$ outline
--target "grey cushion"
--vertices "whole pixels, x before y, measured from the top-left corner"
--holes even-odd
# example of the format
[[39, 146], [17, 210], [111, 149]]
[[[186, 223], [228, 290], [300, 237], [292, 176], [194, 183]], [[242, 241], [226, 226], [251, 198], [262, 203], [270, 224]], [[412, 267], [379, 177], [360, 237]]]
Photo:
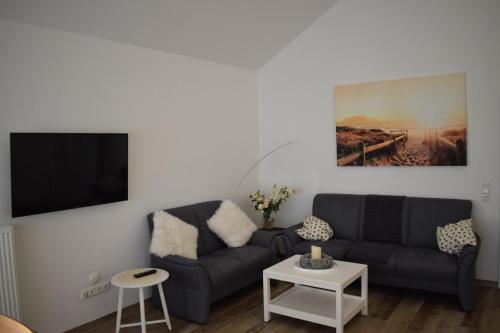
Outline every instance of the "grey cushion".
[[438, 250], [424, 248], [406, 247], [399, 251], [398, 252], [395, 267], [395, 275], [414, 279], [423, 280], [448, 282], [452, 282], [456, 283], [458, 275], [457, 257], [452, 255], [446, 254]]
[[345, 259], [356, 262], [367, 262], [386, 263], [392, 254], [401, 245], [389, 243], [375, 242], [358, 242], [352, 244], [347, 250], [345, 254]]
[[210, 253], [218, 249], [224, 248], [225, 244], [210, 230], [208, 228], [206, 222], [215, 212], [220, 205], [221, 201], [209, 201], [165, 210], [169, 213], [198, 228], [199, 232], [198, 243], [198, 247], [197, 251], [199, 257]]
[[272, 258], [270, 250], [262, 247], [248, 245], [243, 247], [233, 248], [225, 248], [199, 258], [200, 264], [204, 267], [208, 274], [212, 288], [217, 289], [223, 289], [230, 285], [235, 283], [239, 280], [244, 279], [245, 276], [256, 272], [261, 273], [263, 269], [267, 268], [271, 263]]
[[416, 198], [407, 198], [408, 204], [408, 225], [403, 230], [403, 237], [407, 239], [407, 245], [411, 246], [437, 249], [436, 232], [438, 226], [443, 226], [449, 223], [455, 223], [461, 220], [470, 218], [472, 205], [471, 201], [467, 200], [447, 199], [425, 198]]
[[209, 229], [207, 224], [207, 220], [211, 218], [219, 207], [222, 201], [211, 201], [199, 203], [194, 205], [194, 213], [198, 222], [199, 233], [202, 239], [203, 245], [203, 253], [201, 254], [211, 253], [216, 250], [226, 248], [226, 244], [214, 233]]
[[340, 260], [344, 258], [344, 255], [347, 249], [351, 244], [352, 242], [347, 240], [339, 239], [331, 239], [325, 242], [323, 241], [305, 241], [307, 240], [300, 241], [293, 246], [293, 252], [297, 254], [303, 254], [310, 253], [311, 247], [313, 245], [321, 247], [323, 252], [330, 255], [335, 259]]
[[334, 231], [334, 237], [336, 238], [354, 241], [358, 240], [358, 229], [361, 219], [362, 209], [365, 196], [361, 195], [335, 194], [317, 194], [313, 201], [313, 215], [325, 221], [331, 225]]
[[228, 284], [243, 278], [245, 276], [245, 272], [243, 263], [236, 259], [231, 257], [219, 254], [208, 254], [199, 258], [200, 263], [206, 271], [209, 277], [211, 287], [217, 289], [222, 289]]
[[180, 219], [185, 222], [194, 226], [198, 228], [198, 222], [194, 213], [193, 206], [195, 205], [188, 205], [190, 206], [185, 206], [164, 210], [168, 213]]
[[372, 275], [376, 275], [377, 274], [386, 276], [389, 275], [393, 275], [395, 270], [395, 266], [396, 260], [400, 251], [404, 249], [404, 247], [400, 246], [393, 251], [387, 259], [386, 262], [382, 262], [368, 261], [357, 259], [343, 259], [349, 261], [362, 263], [368, 265], [368, 269], [370, 282], [372, 282], [371, 279]]
[[224, 255], [238, 260], [245, 265], [245, 270], [249, 273], [260, 272], [271, 265], [272, 258], [271, 253], [272, 255], [271, 249], [258, 246], [248, 245], [241, 247], [231, 248], [227, 248], [214, 252], [214, 254]]

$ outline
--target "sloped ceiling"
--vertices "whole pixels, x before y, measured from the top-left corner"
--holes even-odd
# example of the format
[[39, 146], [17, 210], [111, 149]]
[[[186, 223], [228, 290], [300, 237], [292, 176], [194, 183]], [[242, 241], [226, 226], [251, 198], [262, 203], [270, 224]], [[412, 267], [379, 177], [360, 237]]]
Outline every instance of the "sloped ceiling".
[[61, 30], [179, 54], [251, 69], [259, 69], [270, 59], [337, 2], [337, 0], [0, 0], [0, 19], [8, 20], [48, 27]]

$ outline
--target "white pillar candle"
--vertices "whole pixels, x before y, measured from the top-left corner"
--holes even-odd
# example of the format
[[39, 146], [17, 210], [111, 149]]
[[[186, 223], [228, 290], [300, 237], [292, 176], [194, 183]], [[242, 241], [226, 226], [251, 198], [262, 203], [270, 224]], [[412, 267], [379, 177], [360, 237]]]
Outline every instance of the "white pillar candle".
[[321, 247], [315, 246], [311, 246], [311, 259], [313, 260], [317, 260], [321, 259]]

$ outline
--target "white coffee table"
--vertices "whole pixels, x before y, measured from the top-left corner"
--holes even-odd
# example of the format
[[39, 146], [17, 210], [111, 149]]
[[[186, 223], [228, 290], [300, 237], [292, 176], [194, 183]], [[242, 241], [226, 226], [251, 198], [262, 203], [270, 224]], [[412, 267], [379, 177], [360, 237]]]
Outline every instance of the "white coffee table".
[[[151, 324], [166, 323], [170, 331], [171, 329], [171, 325], [162, 286], [162, 282], [168, 279], [169, 275], [167, 271], [160, 269], [156, 269], [156, 273], [139, 278], [134, 278], [134, 274], [150, 270], [151, 268], [140, 268], [119, 273], [113, 276], [111, 280], [111, 283], [119, 288], [118, 307], [117, 312], [116, 333], [120, 332], [120, 328], [137, 326], [141, 326], [141, 332], [146, 333], [146, 324]], [[123, 295], [123, 288], [139, 288], [140, 313], [141, 321], [136, 323], [121, 324], [121, 318]], [[145, 321], [144, 295], [143, 288], [153, 286], [157, 284], [161, 301], [165, 319], [152, 321]]]
[[[306, 272], [295, 269], [294, 264], [300, 259], [301, 255], [295, 255], [263, 271], [264, 321], [269, 321], [271, 312], [329, 326], [335, 327], [337, 333], [342, 333], [345, 325], [359, 312], [363, 315], [368, 315], [368, 294], [367, 277], [368, 269], [366, 265], [335, 260], [336, 264], [334, 269], [328, 272]], [[293, 283], [296, 285], [271, 300], [270, 296], [270, 279], [274, 279]], [[344, 293], [344, 289], [360, 277], [361, 279], [361, 297]]]

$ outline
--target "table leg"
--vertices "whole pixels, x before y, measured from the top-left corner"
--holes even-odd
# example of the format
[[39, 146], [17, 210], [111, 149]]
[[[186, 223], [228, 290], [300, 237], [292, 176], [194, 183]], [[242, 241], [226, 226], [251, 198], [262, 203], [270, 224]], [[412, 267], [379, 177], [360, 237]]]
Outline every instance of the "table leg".
[[263, 293], [264, 313], [264, 321], [267, 322], [270, 320], [269, 304], [270, 300], [270, 282], [268, 276], [264, 272], [263, 277]]
[[140, 308], [141, 327], [141, 333], [146, 333], [145, 315], [144, 300], [144, 294], [143, 289], [141, 286], [139, 289]]
[[115, 332], [118, 333], [119, 333], [121, 324], [122, 305], [123, 297], [123, 288], [119, 288], [118, 302], [117, 309], [116, 330], [115, 328]]
[[336, 329], [336, 333], [343, 333], [344, 324], [343, 319], [342, 308], [342, 304], [343, 292], [342, 288], [340, 288], [335, 291], [336, 293], [336, 323], [337, 321]]
[[170, 331], [171, 329], [171, 325], [169, 317], [168, 310], [165, 300], [164, 294], [162, 286], [162, 283], [159, 283], [158, 286], [163, 311], [166, 322], [169, 329]]
[[364, 306], [361, 312], [362, 315], [367, 316], [368, 314], [368, 272], [366, 267], [362, 274], [361, 281], [361, 297], [364, 303]]

